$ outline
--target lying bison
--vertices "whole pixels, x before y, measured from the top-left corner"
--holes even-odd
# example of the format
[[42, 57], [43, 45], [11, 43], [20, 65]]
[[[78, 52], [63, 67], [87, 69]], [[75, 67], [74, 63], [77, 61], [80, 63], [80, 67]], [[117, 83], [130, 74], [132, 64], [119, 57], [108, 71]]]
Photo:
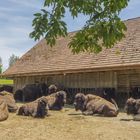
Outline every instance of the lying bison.
[[44, 96], [43, 96], [37, 100], [26, 104], [20, 107], [18, 111], [17, 115], [30, 116], [38, 118], [44, 118], [48, 113], [48, 102]]
[[3, 100], [4, 100], [8, 107], [9, 112], [15, 112], [18, 108], [15, 102], [15, 100], [12, 93], [10, 93], [6, 91], [2, 91], [1, 93], [0, 91], [0, 99]]
[[81, 110], [84, 115], [89, 115], [98, 114], [108, 117], [116, 117], [118, 114], [118, 107], [114, 100], [113, 102], [115, 103], [113, 104], [110, 102], [101, 97], [95, 95], [89, 94], [85, 95], [82, 93], [78, 93], [77, 95], [76, 93], [74, 104], [76, 110]]
[[50, 110], [61, 110], [64, 106], [64, 105], [66, 102], [66, 92], [64, 91], [59, 91], [50, 95], [46, 96], [46, 98], [48, 101], [48, 105]]
[[8, 118], [9, 114], [6, 102], [4, 100], [0, 99], [0, 121], [3, 121], [7, 119]]
[[140, 99], [129, 98], [126, 102], [125, 107], [126, 113], [129, 115], [133, 115], [134, 119], [135, 120], [139, 120], [140, 122]]

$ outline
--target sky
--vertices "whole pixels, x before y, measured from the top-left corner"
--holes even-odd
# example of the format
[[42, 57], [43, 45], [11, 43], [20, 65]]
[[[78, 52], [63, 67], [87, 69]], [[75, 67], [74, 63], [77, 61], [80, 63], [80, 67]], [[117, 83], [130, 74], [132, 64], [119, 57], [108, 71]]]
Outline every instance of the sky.
[[[29, 38], [29, 33], [33, 30], [32, 27], [32, 21], [34, 17], [33, 14], [40, 11], [40, 10], [43, 6], [43, 1], [45, 0], [0, 0], [0, 57], [2, 58], [3, 70], [7, 70], [9, 63], [9, 57], [13, 54], [20, 57], [24, 54], [30, 49], [37, 43], [33, 39]], [[133, 18], [138, 17], [140, 17], [140, 0], [130, 0], [128, 7], [126, 8], [120, 13], [120, 17], [124, 20]], [[73, 20], [69, 13], [67, 13], [65, 17], [65, 20], [68, 24], [68, 30], [69, 32], [81, 29], [87, 19], [88, 18], [81, 15], [74, 21]]]

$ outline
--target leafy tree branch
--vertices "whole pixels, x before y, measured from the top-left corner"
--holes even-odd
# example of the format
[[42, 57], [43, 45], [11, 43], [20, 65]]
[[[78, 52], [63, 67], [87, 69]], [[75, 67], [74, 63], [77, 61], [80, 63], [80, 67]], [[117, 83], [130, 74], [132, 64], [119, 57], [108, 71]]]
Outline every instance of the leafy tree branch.
[[[119, 17], [119, 15], [120, 11], [128, 5], [129, 0], [44, 0], [44, 8], [40, 10], [42, 11], [33, 15], [35, 16], [35, 17], [32, 24], [33, 28], [33, 32], [30, 33], [30, 37], [35, 39], [36, 40], [41, 39], [39, 38], [44, 37], [47, 41], [47, 42], [50, 46], [54, 46], [58, 37], [66, 37], [68, 34], [67, 29], [67, 25], [64, 21], [65, 14], [69, 11], [71, 15], [73, 18], [77, 18], [79, 14], [82, 14], [89, 17], [89, 18], [83, 28], [79, 31], [71, 38], [71, 42], [69, 43], [69, 47], [71, 48], [74, 53], [78, 53], [81, 51], [93, 52], [97, 53], [101, 51], [103, 47], [108, 48], [110, 48], [114, 46], [114, 44], [121, 40], [124, 36], [125, 38], [124, 32], [126, 31], [126, 27]], [[51, 10], [46, 10], [51, 6]]]

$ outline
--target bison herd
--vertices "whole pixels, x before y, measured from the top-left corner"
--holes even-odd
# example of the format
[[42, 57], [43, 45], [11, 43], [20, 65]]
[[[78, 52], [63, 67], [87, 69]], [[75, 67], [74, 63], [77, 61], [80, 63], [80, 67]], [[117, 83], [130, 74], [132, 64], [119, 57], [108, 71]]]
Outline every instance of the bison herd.
[[[12, 93], [13, 89], [9, 86], [5, 86], [0, 88], [0, 121], [3, 121], [7, 119], [9, 115], [9, 112], [17, 112], [17, 115], [27, 116], [31, 116], [35, 118], [44, 118], [44, 117], [49, 115], [49, 110], [62, 110], [67, 101], [67, 95], [66, 91], [63, 90], [54, 85], [47, 86], [44, 82], [44, 84], [35, 84], [27, 85], [23, 88], [22, 89], [18, 89], [14, 94]], [[83, 115], [92, 115], [97, 114], [101, 116], [108, 117], [117, 117], [119, 110], [118, 106], [115, 100], [116, 99], [110, 98], [108, 101], [107, 99], [100, 96], [98, 96], [94, 94], [89, 94], [85, 95], [84, 93], [77, 93], [74, 98], [74, 102], [73, 104], [75, 108], [76, 111], [79, 110], [81, 111]], [[131, 97], [131, 98], [127, 99], [125, 106], [125, 110], [128, 115], [130, 114], [134, 116], [134, 120], [140, 120], [140, 99], [135, 99]], [[16, 105], [16, 101], [21, 101], [28, 102], [19, 107]]]

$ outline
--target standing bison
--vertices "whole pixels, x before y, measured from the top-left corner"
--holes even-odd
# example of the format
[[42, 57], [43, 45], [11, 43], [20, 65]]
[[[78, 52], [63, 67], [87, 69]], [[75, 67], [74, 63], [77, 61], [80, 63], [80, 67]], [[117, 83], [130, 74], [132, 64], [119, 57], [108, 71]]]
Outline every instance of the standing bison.
[[27, 101], [33, 101], [42, 96], [46, 95], [47, 89], [47, 85], [44, 83], [40, 84], [30, 84], [25, 86], [24, 88], [20, 89], [19, 89], [15, 92], [14, 97], [16, 101], [24, 101], [22, 102]]
[[6, 85], [2, 85], [4, 86], [0, 87], [0, 92], [5, 91], [12, 93], [13, 93], [13, 86]]
[[22, 89], [20, 89], [16, 90], [16, 92], [14, 94], [14, 99], [17, 101], [23, 101], [23, 93]]
[[74, 104], [76, 110], [81, 110], [84, 115], [89, 115], [98, 114], [108, 117], [115, 117], [117, 116], [119, 111], [118, 112], [118, 107], [114, 100], [113, 99], [114, 104], [113, 104], [110, 102], [101, 97], [95, 95], [89, 94], [85, 95], [82, 93], [78, 93], [77, 95], [76, 93]]
[[30, 116], [38, 118], [44, 118], [48, 113], [48, 103], [47, 99], [43, 96], [42, 97], [38, 99], [35, 101], [28, 103], [27, 103], [19, 108], [17, 115]]

